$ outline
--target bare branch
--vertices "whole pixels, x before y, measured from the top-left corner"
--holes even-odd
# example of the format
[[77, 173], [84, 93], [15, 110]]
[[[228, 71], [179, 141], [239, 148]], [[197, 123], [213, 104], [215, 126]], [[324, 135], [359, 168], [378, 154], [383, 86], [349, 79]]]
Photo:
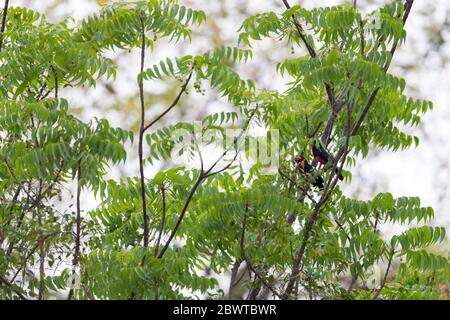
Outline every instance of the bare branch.
[[6, 27], [6, 24], [7, 14], [9, 6], [9, 0], [5, 0], [1, 25], [0, 30], [0, 52], [2, 51], [3, 45], [3, 35], [5, 31]]
[[242, 263], [242, 261], [238, 259], [233, 263], [233, 268], [232, 266], [230, 281], [228, 295], [228, 299], [231, 300], [233, 299], [233, 295], [235, 286], [236, 286], [239, 281], [236, 281], [237, 276], [238, 274], [239, 268]]
[[192, 187], [187, 199], [186, 200], [181, 212], [179, 216], [176, 224], [169, 237], [169, 238], [163, 248], [158, 255], [157, 258], [161, 259], [164, 255], [174, 237], [178, 230], [189, 206], [189, 205], [193, 198], [196, 191], [200, 185], [204, 178], [204, 176], [203, 172], [200, 172], [199, 176], [196, 181], [196, 182], [193, 187]]
[[[142, 211], [144, 224], [143, 237], [143, 244], [144, 248], [148, 248], [149, 229], [148, 222], [147, 207], [146, 198], [145, 175], [144, 170], [143, 147], [143, 143], [145, 128], [145, 104], [144, 89], [144, 85], [142, 77], [140, 77], [138, 82], [139, 90], [140, 103], [141, 113], [138, 148], [139, 163], [140, 175], [141, 199], [142, 203]], [[140, 71], [142, 75], [145, 67], [145, 58], [146, 42], [145, 29], [144, 18], [142, 17], [140, 18], [141, 24], [141, 42]]]
[[376, 292], [372, 300], [377, 300], [382, 290], [385, 286], [387, 279], [391, 266], [394, 255], [394, 249], [392, 249], [390, 253], [387, 267], [380, 287]]
[[159, 115], [151, 122], [143, 128], [144, 132], [148, 130], [150, 128], [162, 118], [167, 114], [177, 105], [180, 100], [182, 96], [186, 91], [188, 85], [192, 77], [194, 70], [195, 69], [192, 69], [187, 78], [176, 97], [169, 107], [163, 112]]

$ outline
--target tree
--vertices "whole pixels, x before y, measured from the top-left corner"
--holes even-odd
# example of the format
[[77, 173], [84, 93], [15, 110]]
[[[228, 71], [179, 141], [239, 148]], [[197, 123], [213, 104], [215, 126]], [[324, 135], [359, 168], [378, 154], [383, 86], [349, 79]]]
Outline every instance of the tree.
[[[351, 181], [350, 169], [358, 155], [367, 156], [371, 148], [404, 149], [418, 144], [418, 139], [402, 131], [400, 126], [419, 125], [422, 115], [432, 109], [432, 103], [405, 97], [405, 80], [388, 73], [393, 55], [406, 38], [405, 24], [412, 10], [414, 1], [393, 1], [364, 18], [355, 3], [309, 10], [282, 1], [286, 11], [262, 13], [246, 18], [239, 31], [238, 47], [217, 47], [201, 54], [165, 59], [153, 65], [146, 65], [146, 55], [151, 54], [155, 43], [163, 38], [176, 44], [192, 38], [192, 29], [206, 20], [204, 11], [188, 8], [173, 0], [118, 2], [75, 24], [69, 18], [55, 25], [32, 9], [4, 6], [0, 40], [1, 109], [0, 114], [1, 195], [0, 218], [0, 298], [43, 299], [53, 295], [70, 299], [175, 299], [200, 294], [204, 297], [225, 297], [217, 282], [231, 267], [230, 285], [226, 296], [253, 299], [337, 298], [357, 299], [439, 298], [438, 285], [447, 280], [449, 269], [448, 258], [428, 252], [425, 247], [445, 239], [445, 228], [427, 226], [434, 216], [433, 208], [421, 207], [419, 198], [395, 198], [385, 192], [368, 201], [347, 198], [339, 188], [340, 177]], [[85, 123], [70, 113], [69, 102], [60, 96], [63, 87], [95, 86], [97, 79], [115, 80], [117, 70], [108, 55], [119, 50], [140, 52], [136, 85], [139, 89], [140, 119], [137, 142], [139, 175], [120, 180], [107, 179], [108, 166], [127, 161], [125, 143], [134, 143], [134, 133], [126, 128], [112, 128], [104, 118]], [[306, 49], [305, 55], [276, 64], [277, 72], [291, 81], [285, 93], [255, 88], [254, 81], [242, 79], [234, 67], [252, 58], [252, 42], [271, 36], [289, 45]], [[160, 127], [160, 120], [169, 117], [181, 100], [189, 98], [191, 87], [200, 93], [211, 89], [224, 96], [233, 108], [230, 112], [211, 113], [198, 123], [182, 122]], [[173, 100], [161, 113], [148, 121], [145, 85], [170, 78], [178, 79], [181, 85]], [[174, 166], [148, 178], [145, 165], [178, 157], [198, 164], [193, 168]], [[380, 223], [412, 224], [420, 224], [386, 240], [379, 232]], [[76, 184], [74, 204], [59, 204], [57, 200], [67, 183]], [[95, 210], [84, 212], [81, 193], [93, 193], [101, 202]], [[388, 264], [375, 287], [370, 286], [371, 269], [384, 261]], [[248, 134], [250, 127], [266, 128], [265, 140]], [[267, 170], [265, 151], [271, 160], [280, 161], [276, 171]], [[388, 282], [390, 270], [400, 260], [394, 282]], [[251, 169], [245, 169], [243, 156], [252, 159]], [[350, 286], [344, 287], [343, 276], [351, 274]], [[217, 157], [206, 150], [220, 150]], [[354, 286], [360, 278], [365, 285]], [[55, 266], [54, 274], [45, 271]]]

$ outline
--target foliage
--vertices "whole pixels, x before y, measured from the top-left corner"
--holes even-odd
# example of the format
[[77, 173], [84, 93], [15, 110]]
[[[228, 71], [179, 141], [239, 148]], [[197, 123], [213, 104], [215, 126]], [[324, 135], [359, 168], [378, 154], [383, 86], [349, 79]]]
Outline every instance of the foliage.
[[[393, 1], [366, 17], [350, 4], [307, 10], [299, 6], [287, 7], [283, 13], [269, 12], [246, 18], [239, 31], [240, 47], [224, 46], [200, 54], [166, 59], [147, 67], [142, 58], [136, 86], [140, 88], [141, 118], [138, 147], [146, 150], [140, 161], [141, 175], [115, 180], [105, 178], [111, 166], [127, 160], [126, 143], [134, 144], [134, 133], [124, 128], [112, 128], [105, 119], [94, 119], [87, 124], [72, 114], [68, 101], [60, 97], [63, 87], [94, 86], [100, 77], [114, 81], [117, 71], [110, 54], [119, 50], [153, 52], [155, 42], [163, 38], [175, 44], [192, 38], [192, 29], [206, 21], [204, 12], [185, 7], [174, 0], [120, 2], [102, 8], [99, 13], [77, 22], [70, 18], [53, 25], [42, 15], [26, 8], [12, 7], [7, 12], [0, 56], [0, 299], [64, 297], [83, 299], [176, 299], [200, 297], [226, 297], [218, 282], [233, 266], [229, 296], [234, 296], [237, 287], [242, 287], [250, 299], [281, 298], [378, 299], [440, 299], [438, 285], [448, 283], [449, 258], [428, 249], [445, 240], [445, 228], [430, 226], [435, 212], [413, 197], [394, 198], [390, 193], [381, 193], [367, 201], [347, 198], [337, 184], [340, 172], [351, 183], [351, 167], [375, 148], [396, 151], [418, 145], [418, 138], [407, 134], [403, 128], [420, 124], [422, 115], [432, 110], [432, 103], [405, 96], [406, 81], [387, 71], [397, 47], [406, 41], [405, 23], [414, 1]], [[286, 92], [257, 90], [253, 81], [242, 79], [234, 67], [253, 58], [252, 42], [271, 37], [284, 41], [286, 45], [306, 48], [306, 54], [280, 62], [274, 67], [288, 82]], [[153, 124], [170, 112], [188, 92], [192, 77], [196, 91], [214, 90], [232, 104], [232, 111], [209, 114], [199, 123], [181, 122], [153, 129]], [[183, 84], [173, 103], [154, 121], [146, 126], [143, 87], [152, 81], [178, 78]], [[279, 147], [279, 169], [268, 173], [265, 162], [239, 149], [257, 139], [246, 134], [251, 125], [267, 129], [267, 147]], [[146, 179], [142, 165], [184, 157], [199, 164], [193, 170], [185, 166], [170, 167]], [[333, 155], [325, 166], [319, 166], [309, 151], [316, 140]], [[380, 224], [404, 224], [404, 232], [387, 239], [380, 231]], [[292, 160], [301, 154], [313, 165], [313, 174], [302, 175]], [[100, 203], [95, 209], [85, 213], [79, 194], [92, 193]], [[70, 184], [77, 190], [73, 204], [58, 203], [63, 191]], [[220, 150], [218, 159], [209, 167], [202, 157], [211, 147]], [[370, 284], [373, 268], [387, 264], [375, 287]], [[69, 291], [74, 273], [80, 275], [80, 286]], [[315, 188], [312, 184], [320, 176], [325, 180], [325, 188]], [[246, 171], [241, 156], [251, 158], [253, 165]], [[228, 143], [230, 128], [241, 132]], [[378, 29], [371, 26], [375, 17], [379, 23]], [[277, 142], [273, 130], [279, 132]]]

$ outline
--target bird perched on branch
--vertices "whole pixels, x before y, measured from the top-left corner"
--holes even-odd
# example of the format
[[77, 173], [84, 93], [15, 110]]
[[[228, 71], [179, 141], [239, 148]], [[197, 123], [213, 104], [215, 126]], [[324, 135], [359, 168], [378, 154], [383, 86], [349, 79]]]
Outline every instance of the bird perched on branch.
[[[319, 141], [319, 144], [315, 139], [312, 146], [312, 152], [314, 156], [314, 157], [320, 164], [325, 165], [331, 160], [333, 160], [333, 158], [322, 145]], [[338, 168], [335, 168], [335, 173], [339, 175], [339, 180], [343, 180], [344, 178], [340, 172]]]
[[[303, 156], [298, 156], [293, 160], [296, 164], [296, 171], [306, 176], [310, 174], [313, 170], [314, 169]], [[319, 174], [314, 180], [312, 183], [313, 186], [318, 188], [322, 190], [324, 187], [324, 181], [323, 179]]]

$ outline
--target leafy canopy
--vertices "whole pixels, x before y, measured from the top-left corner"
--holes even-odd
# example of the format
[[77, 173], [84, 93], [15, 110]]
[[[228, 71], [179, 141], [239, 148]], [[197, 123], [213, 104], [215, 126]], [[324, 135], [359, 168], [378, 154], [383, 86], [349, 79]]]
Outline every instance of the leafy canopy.
[[[110, 53], [125, 50], [152, 54], [155, 42], [165, 38], [177, 45], [183, 40], [192, 40], [193, 30], [206, 21], [204, 11], [188, 8], [173, 0], [119, 1], [78, 22], [70, 18], [56, 24], [48, 22], [45, 16], [26, 8], [12, 7], [6, 12], [0, 59], [0, 298], [47, 298], [53, 295], [81, 299], [172, 299], [196, 296], [291, 299], [303, 296], [315, 298], [377, 299], [439, 298], [438, 286], [449, 279], [449, 259], [428, 249], [445, 240], [445, 228], [430, 226], [435, 212], [414, 197], [394, 198], [390, 193], [380, 193], [367, 202], [346, 197], [337, 183], [340, 172], [351, 184], [351, 168], [375, 149], [400, 150], [419, 144], [418, 138], [405, 132], [403, 128], [420, 124], [423, 115], [432, 109], [432, 102], [413, 99], [405, 95], [405, 80], [387, 71], [398, 46], [406, 41], [405, 23], [414, 1], [393, 1], [365, 17], [349, 4], [308, 10], [298, 5], [279, 12], [267, 12], [247, 17], [239, 30], [238, 45], [213, 48], [203, 54], [165, 59], [147, 67], [141, 60], [141, 72], [136, 75], [136, 88], [140, 87], [141, 121], [139, 139], [141, 175], [112, 180], [104, 178], [112, 165], [129, 161], [125, 144], [131, 142], [136, 148], [135, 133], [126, 128], [112, 128], [104, 118], [85, 123], [74, 115], [60, 91], [66, 87], [94, 87], [100, 77], [113, 82], [118, 71]], [[286, 92], [257, 89], [253, 80], [242, 79], [234, 67], [253, 58], [252, 43], [272, 37], [302, 52], [273, 66], [288, 83]], [[200, 126], [186, 121], [156, 128], [152, 127], [183, 99], [189, 99], [191, 80], [196, 91], [213, 90], [227, 99], [232, 111], [206, 115]], [[151, 124], [145, 124], [146, 103], [143, 88], [156, 80], [175, 78], [184, 82], [173, 104]], [[267, 129], [267, 145], [279, 147], [279, 167], [269, 174], [258, 157], [247, 171], [240, 158], [251, 153], [238, 151], [238, 144], [248, 145], [255, 138], [245, 134], [251, 125]], [[143, 164], [169, 160], [182, 155], [201, 163], [194, 170], [179, 166], [160, 171], [151, 178], [145, 177]], [[309, 151], [316, 140], [333, 156], [325, 166], [319, 166]], [[211, 146], [222, 150], [222, 154], [210, 168], [203, 163], [202, 150]], [[100, 203], [97, 208], [86, 213], [80, 200], [80, 193], [92, 193]], [[406, 231], [387, 239], [380, 231], [381, 224], [402, 224]], [[74, 204], [57, 202], [62, 192], [69, 183], [77, 186]], [[293, 160], [301, 154], [314, 167], [310, 175], [302, 174]], [[240, 135], [230, 147], [223, 144], [228, 128], [238, 128]], [[375, 266], [388, 264], [374, 288], [370, 281]], [[232, 269], [229, 293], [219, 288], [219, 279]], [[192, 139], [180, 148], [177, 141], [180, 130]], [[319, 176], [326, 182], [323, 189], [312, 186]], [[80, 278], [79, 286], [70, 291], [74, 274]], [[395, 263], [397, 272], [388, 276]], [[45, 272], [53, 267], [58, 272]]]

